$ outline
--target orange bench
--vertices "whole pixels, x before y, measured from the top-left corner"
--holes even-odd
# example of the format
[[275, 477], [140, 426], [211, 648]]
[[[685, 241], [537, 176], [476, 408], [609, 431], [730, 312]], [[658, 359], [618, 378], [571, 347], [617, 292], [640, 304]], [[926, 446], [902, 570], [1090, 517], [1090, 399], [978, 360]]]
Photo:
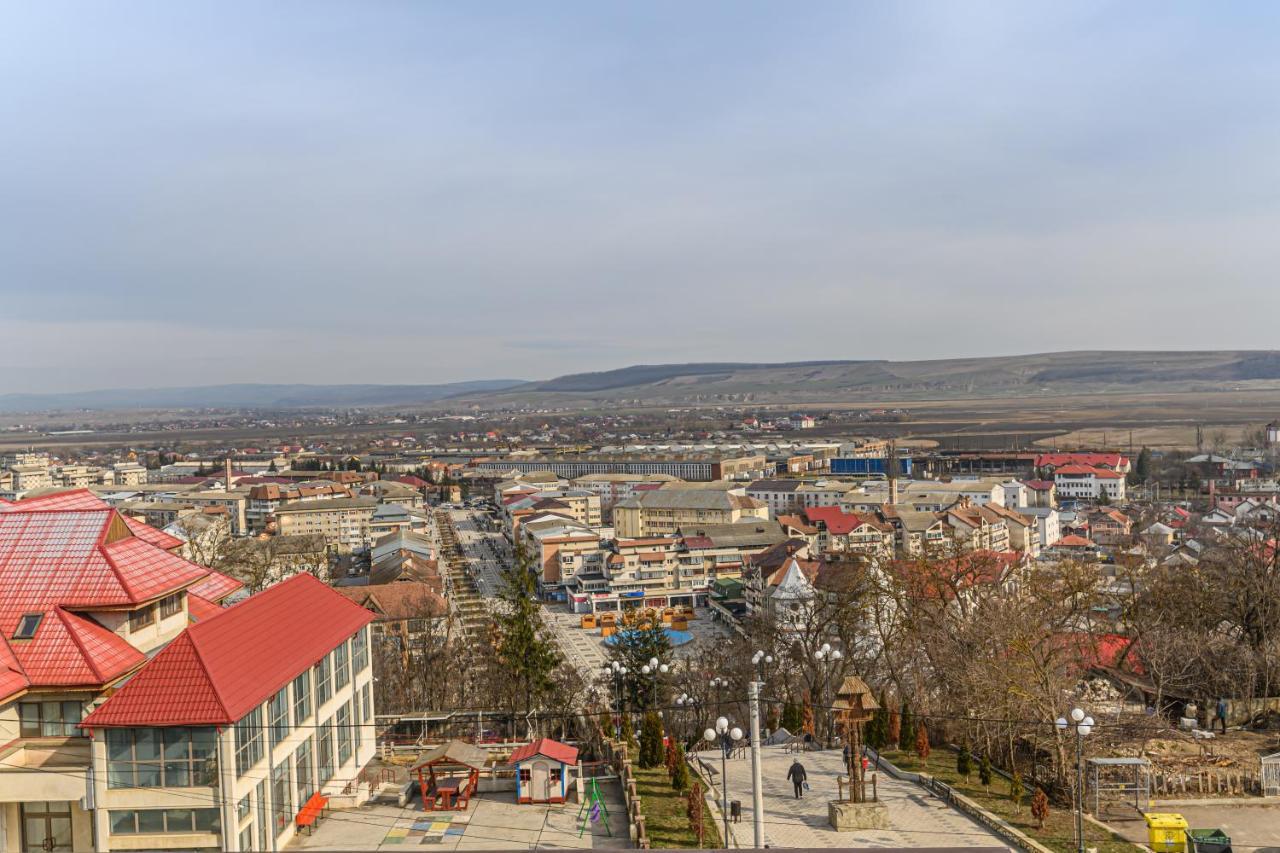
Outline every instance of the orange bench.
[[307, 828], [309, 834], [313, 832], [314, 826], [324, 815], [328, 808], [329, 798], [315, 792], [306, 802], [295, 818], [295, 823], [298, 828]]

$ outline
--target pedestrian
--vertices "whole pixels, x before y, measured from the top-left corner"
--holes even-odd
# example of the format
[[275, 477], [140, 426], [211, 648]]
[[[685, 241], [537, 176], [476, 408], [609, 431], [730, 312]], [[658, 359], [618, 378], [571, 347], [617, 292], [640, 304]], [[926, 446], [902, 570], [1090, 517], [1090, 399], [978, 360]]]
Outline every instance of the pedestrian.
[[806, 783], [807, 775], [805, 768], [797, 758], [791, 766], [787, 775], [787, 779], [793, 782], [794, 790], [794, 795], [797, 799], [802, 797], [805, 783]]
[[[1215, 709], [1215, 723], [1220, 723], [1221, 727], [1221, 732], [1225, 735], [1227, 728], [1227, 704], [1225, 698], [1219, 697]], [[1214, 726], [1211, 724], [1211, 732]]]

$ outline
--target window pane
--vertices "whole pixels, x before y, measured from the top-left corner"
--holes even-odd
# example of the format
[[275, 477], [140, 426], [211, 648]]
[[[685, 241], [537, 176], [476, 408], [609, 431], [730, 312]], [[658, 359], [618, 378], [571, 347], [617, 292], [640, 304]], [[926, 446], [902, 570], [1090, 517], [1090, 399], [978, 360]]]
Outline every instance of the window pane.
[[214, 729], [208, 728], [190, 729], [192, 745], [192, 756], [196, 759], [205, 759], [215, 754], [216, 746], [216, 733]]
[[131, 760], [132, 732], [129, 730], [107, 729], [107, 741], [108, 759], [112, 761], [122, 761]]
[[169, 809], [165, 811], [166, 831], [171, 832], [191, 832], [193, 827], [193, 814], [191, 809]]
[[156, 833], [164, 831], [163, 819], [164, 811], [151, 809], [149, 810], [142, 810], [137, 812], [139, 832], [148, 833]]
[[164, 784], [168, 787], [189, 787], [193, 784], [190, 774], [190, 764], [185, 761], [181, 762], [167, 762], [165, 765], [165, 771]]
[[114, 810], [110, 812], [110, 830], [112, 834], [131, 834], [135, 832], [135, 813], [132, 811], [116, 811]]
[[139, 763], [135, 765], [136, 787], [161, 787], [161, 767], [160, 763]]
[[35, 737], [40, 735], [40, 706], [36, 703], [20, 703], [21, 729], [21, 736]]
[[189, 755], [190, 743], [190, 735], [189, 730], [182, 728], [173, 728], [164, 730], [164, 758], [169, 759], [187, 759]]
[[216, 832], [220, 831], [220, 811], [216, 809], [199, 809], [195, 810], [195, 827], [196, 831], [205, 832]]
[[136, 759], [140, 761], [160, 759], [160, 741], [157, 729], [135, 729], [134, 734], [134, 746]]

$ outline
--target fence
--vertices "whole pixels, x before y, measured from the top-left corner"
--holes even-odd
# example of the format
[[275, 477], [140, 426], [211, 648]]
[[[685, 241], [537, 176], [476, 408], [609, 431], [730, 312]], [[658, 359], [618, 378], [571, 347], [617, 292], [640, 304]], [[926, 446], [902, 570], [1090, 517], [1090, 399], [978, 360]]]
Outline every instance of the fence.
[[[1152, 770], [1151, 796], [1164, 798], [1189, 795], [1206, 796], [1240, 796], [1252, 794], [1265, 795], [1264, 784], [1261, 774], [1251, 771], [1229, 768], [1213, 768], [1204, 770], [1182, 772], [1157, 770]], [[1274, 767], [1276, 792], [1280, 795], [1280, 759]], [[1264, 758], [1263, 773], [1267, 771]]]

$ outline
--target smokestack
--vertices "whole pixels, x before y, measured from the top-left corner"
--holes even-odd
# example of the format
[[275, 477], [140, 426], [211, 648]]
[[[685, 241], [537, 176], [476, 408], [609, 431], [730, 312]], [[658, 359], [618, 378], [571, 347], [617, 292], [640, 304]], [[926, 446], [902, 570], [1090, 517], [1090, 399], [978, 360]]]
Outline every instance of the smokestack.
[[886, 468], [889, 481], [889, 505], [897, 505], [899, 501], [898, 480], [898, 458], [895, 441], [890, 441], [888, 451], [888, 456]]
[[232, 488], [232, 461], [229, 455], [225, 460], [225, 488], [227, 492], [230, 492]]

